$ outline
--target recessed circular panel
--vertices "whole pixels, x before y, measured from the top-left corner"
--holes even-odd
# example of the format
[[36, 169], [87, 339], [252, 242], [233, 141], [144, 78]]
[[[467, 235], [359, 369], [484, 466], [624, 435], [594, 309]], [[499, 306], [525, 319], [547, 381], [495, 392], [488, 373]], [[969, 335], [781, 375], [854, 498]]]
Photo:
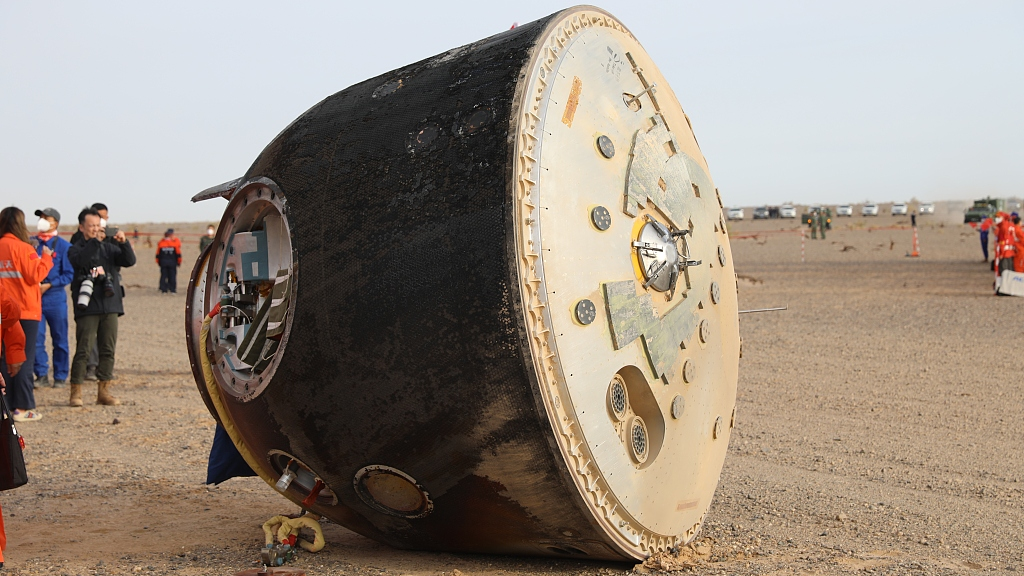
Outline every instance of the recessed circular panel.
[[685, 409], [685, 399], [682, 395], [678, 395], [673, 398], [671, 409], [671, 414], [673, 418], [677, 419], [681, 418]]
[[603, 157], [610, 159], [615, 155], [615, 148], [613, 143], [609, 137], [605, 135], [600, 135], [597, 140], [597, 145]]
[[684, 382], [689, 383], [693, 383], [696, 378], [696, 367], [692, 359], [688, 359], [684, 361], [683, 372], [683, 378]]
[[396, 469], [387, 466], [375, 465], [362, 468], [356, 474], [353, 480], [354, 489], [364, 503], [377, 510], [393, 516], [408, 518], [418, 518], [426, 516], [432, 511], [433, 505], [427, 493], [412, 477]]
[[492, 121], [494, 115], [492, 110], [488, 107], [482, 107], [473, 111], [466, 117], [464, 122], [459, 129], [462, 134], [470, 135], [475, 133], [482, 129]]
[[609, 229], [611, 225], [611, 215], [608, 209], [602, 206], [596, 206], [591, 211], [590, 216], [592, 224], [600, 231], [605, 231]]
[[702, 343], [706, 343], [710, 342], [711, 338], [711, 328], [709, 320], [701, 320], [699, 326], [699, 338]]
[[583, 299], [578, 302], [575, 307], [575, 316], [580, 324], [587, 325], [592, 324], [596, 317], [596, 308], [593, 302], [588, 299]]
[[433, 123], [426, 125], [411, 135], [408, 147], [411, 152], [419, 152], [428, 149], [440, 134], [440, 127]]

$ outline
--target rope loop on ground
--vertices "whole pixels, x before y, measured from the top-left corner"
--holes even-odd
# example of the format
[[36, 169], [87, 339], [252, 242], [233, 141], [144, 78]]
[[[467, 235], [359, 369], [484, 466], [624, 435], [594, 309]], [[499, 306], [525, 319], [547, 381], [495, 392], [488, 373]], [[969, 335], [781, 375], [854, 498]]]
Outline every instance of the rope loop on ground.
[[[289, 518], [285, 516], [277, 515], [266, 522], [262, 525], [265, 536], [265, 544], [269, 546], [274, 544], [275, 535], [279, 543], [297, 545], [309, 552], [315, 553], [323, 549], [325, 545], [325, 541], [321, 525], [317, 520], [309, 516], [304, 516], [297, 518]], [[313, 542], [298, 538], [300, 528], [310, 528], [315, 534]]]

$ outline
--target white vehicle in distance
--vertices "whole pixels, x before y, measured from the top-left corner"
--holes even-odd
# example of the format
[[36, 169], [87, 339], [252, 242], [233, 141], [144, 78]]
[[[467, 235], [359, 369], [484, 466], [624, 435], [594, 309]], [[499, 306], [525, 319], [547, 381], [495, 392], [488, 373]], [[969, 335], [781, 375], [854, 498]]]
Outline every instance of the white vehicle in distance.
[[790, 218], [794, 219], [797, 218], [797, 215], [795, 207], [787, 204], [788, 205], [782, 205], [779, 210], [779, 218]]
[[862, 206], [861, 211], [862, 216], [878, 216], [879, 208], [877, 204], [871, 203], [867, 203]]
[[891, 215], [908, 215], [908, 205], [905, 203], [893, 203], [891, 207]]
[[923, 215], [928, 214], [930, 215], [935, 213], [935, 207], [934, 203], [928, 202], [924, 202], [919, 205], [918, 209], [918, 213]]
[[853, 205], [838, 205], [836, 212], [837, 217], [842, 216], [849, 217], [853, 217]]
[[729, 208], [727, 214], [727, 220], [743, 220], [745, 216], [744, 209], [742, 208]]

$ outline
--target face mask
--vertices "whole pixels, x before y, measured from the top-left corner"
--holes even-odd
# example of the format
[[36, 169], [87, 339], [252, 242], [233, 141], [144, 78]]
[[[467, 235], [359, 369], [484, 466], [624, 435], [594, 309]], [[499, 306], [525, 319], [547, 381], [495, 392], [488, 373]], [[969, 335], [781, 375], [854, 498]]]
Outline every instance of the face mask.
[[214, 229], [210, 228], [207, 231], [207, 235], [213, 237], [215, 232]]
[[37, 231], [41, 233], [49, 232], [50, 227], [50, 223], [46, 220], [41, 218], [37, 223]]
[[107, 226], [107, 220], [102, 218], [100, 220], [100, 226], [104, 228]]

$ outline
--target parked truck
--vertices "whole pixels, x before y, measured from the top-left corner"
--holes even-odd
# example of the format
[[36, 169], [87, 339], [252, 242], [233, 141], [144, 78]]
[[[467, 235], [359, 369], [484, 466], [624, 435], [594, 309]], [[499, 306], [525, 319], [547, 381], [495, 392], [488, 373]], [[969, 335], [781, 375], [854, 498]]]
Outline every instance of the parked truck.
[[975, 200], [972, 206], [965, 211], [964, 222], [966, 224], [983, 221], [986, 218], [994, 216], [996, 212], [1000, 211], [1005, 209], [1005, 200], [987, 197], [983, 199]]

